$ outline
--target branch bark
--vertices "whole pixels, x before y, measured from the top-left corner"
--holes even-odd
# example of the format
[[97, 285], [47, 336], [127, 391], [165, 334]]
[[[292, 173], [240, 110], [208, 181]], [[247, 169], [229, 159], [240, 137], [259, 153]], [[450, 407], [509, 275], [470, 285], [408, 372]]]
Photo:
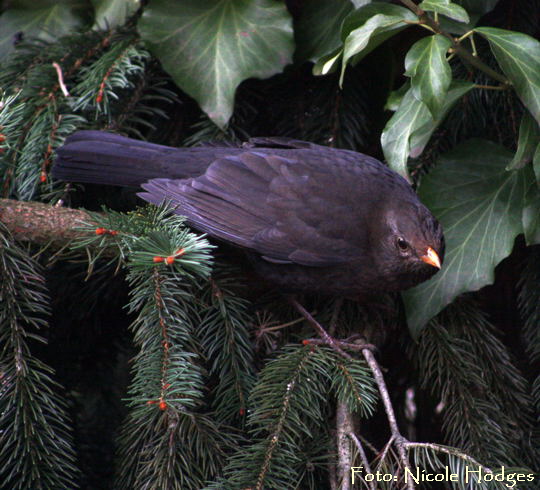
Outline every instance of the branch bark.
[[24, 242], [29, 242], [39, 245], [47, 246], [54, 250], [58, 250], [69, 244], [72, 240], [86, 235], [76, 228], [84, 221], [91, 223], [92, 219], [86, 211], [53, 206], [37, 202], [29, 202], [6, 199], [0, 199], [0, 220], [12, 234], [17, 241]]

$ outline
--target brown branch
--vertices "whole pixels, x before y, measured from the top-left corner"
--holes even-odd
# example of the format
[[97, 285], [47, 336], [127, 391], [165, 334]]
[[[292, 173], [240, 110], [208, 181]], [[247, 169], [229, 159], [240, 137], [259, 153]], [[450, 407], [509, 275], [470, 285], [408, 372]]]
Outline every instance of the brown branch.
[[39, 245], [48, 246], [53, 250], [61, 249], [77, 238], [84, 237], [85, 233], [77, 228], [83, 222], [92, 222], [91, 218], [86, 211], [53, 206], [37, 202], [29, 202], [6, 199], [0, 199], [0, 220], [7, 228], [16, 240], [22, 242], [29, 242]]

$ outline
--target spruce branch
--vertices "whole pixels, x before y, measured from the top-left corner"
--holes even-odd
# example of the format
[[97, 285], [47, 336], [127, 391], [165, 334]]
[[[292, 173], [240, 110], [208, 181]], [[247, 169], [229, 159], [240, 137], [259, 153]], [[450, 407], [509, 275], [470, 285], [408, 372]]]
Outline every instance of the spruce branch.
[[91, 217], [86, 211], [54, 206], [37, 202], [30, 202], [5, 199], [0, 199], [0, 221], [18, 242], [27, 242], [41, 246], [46, 246], [55, 251], [64, 249], [76, 239], [87, 236], [87, 232], [80, 228], [82, 223], [88, 223], [92, 221]]
[[233, 290], [234, 283], [232, 278], [237, 271], [221, 264], [214, 268], [211, 280], [206, 287], [201, 299], [204, 306], [201, 311], [200, 344], [210, 364], [209, 375], [215, 382], [213, 406], [219, 419], [225, 423], [231, 423], [236, 420], [243, 420], [247, 410], [247, 399], [255, 380], [255, 370], [252, 348], [247, 327], [252, 322], [248, 310], [250, 303], [237, 295]]
[[[462, 448], [473, 456], [493, 465], [510, 465], [520, 462], [520, 446], [528, 441], [531, 430], [531, 401], [526, 392], [527, 385], [515, 366], [504, 345], [494, 336], [492, 327], [475, 305], [465, 298], [449, 307], [433, 320], [423, 333], [414, 356], [422, 377], [422, 386], [427, 388], [444, 403], [443, 428], [451, 444]], [[528, 460], [532, 449], [524, 448]]]
[[[391, 433], [391, 440], [388, 442], [396, 447], [402, 467], [403, 472], [412, 471], [411, 466], [405, 444], [408, 440], [401, 435], [389, 393], [381, 369], [370, 348], [364, 345], [361, 349], [361, 353], [369, 366], [372, 372], [382, 400], [389, 424]], [[334, 351], [347, 360], [351, 360], [352, 356], [341, 349], [340, 342], [329, 336], [327, 332], [313, 316], [299, 303], [294, 298], [290, 298], [290, 301], [295, 307], [317, 331], [321, 337], [324, 343], [331, 347]], [[411, 481], [407, 480], [406, 484], [408, 488], [414, 488]]]
[[[250, 487], [255, 489], [272, 488], [294, 489], [298, 487], [307, 471], [306, 465], [326, 468], [328, 456], [327, 442], [321, 442], [321, 427], [325, 427], [322, 433], [327, 433], [326, 420], [328, 416], [327, 405], [335, 359], [332, 351], [324, 347], [289, 345], [274, 359], [269, 361], [262, 370], [249, 399], [248, 427], [252, 442], [233, 455], [224, 471], [229, 486], [221, 486], [217, 488], [243, 488]], [[312, 455], [315, 450], [317, 456]]]
[[[540, 362], [540, 330], [538, 326], [540, 322], [540, 247], [537, 246], [532, 248], [524, 266], [519, 283], [519, 295], [518, 302], [521, 315], [524, 321], [524, 326], [523, 335], [526, 343], [525, 346], [532, 362], [536, 363]], [[538, 400], [538, 406], [540, 410], [540, 400]]]
[[[204, 375], [199, 354], [200, 348], [193, 335], [198, 316], [194, 300], [199, 278], [208, 278], [211, 260], [209, 243], [180, 227], [181, 217], [171, 216], [159, 219], [159, 229], [149, 230], [141, 238], [131, 233], [137, 229], [151, 227], [153, 220], [163, 214], [163, 208], [152, 214], [140, 216], [140, 212], [130, 215], [118, 229], [126, 254], [130, 292], [129, 312], [137, 315], [131, 327], [135, 342], [140, 350], [133, 363], [134, 378], [129, 391], [130, 413], [123, 426], [120, 439], [120, 457], [122, 462], [117, 481], [120, 488], [154, 488], [191, 489], [200, 488], [205, 480], [216, 477], [220, 470], [226, 450], [232, 443], [231, 438], [222, 434], [218, 425], [204, 411]], [[158, 257], [172, 260], [152, 260]]]
[[30, 342], [46, 343], [35, 331], [46, 325], [46, 317], [49, 313], [48, 300], [45, 282], [38, 264], [14, 242], [7, 229], [0, 222], [0, 473], [0, 478], [3, 486], [16, 489], [76, 488], [78, 472], [75, 466], [75, 456], [72, 438], [68, 426], [67, 405], [58, 392], [62, 389], [54, 380], [54, 371], [31, 354]]

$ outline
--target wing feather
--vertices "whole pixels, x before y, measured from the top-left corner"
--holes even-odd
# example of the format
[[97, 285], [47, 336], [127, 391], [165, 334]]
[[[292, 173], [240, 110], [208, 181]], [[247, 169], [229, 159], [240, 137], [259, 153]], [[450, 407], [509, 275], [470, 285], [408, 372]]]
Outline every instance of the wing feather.
[[[176, 212], [185, 216], [193, 226], [210, 235], [256, 251], [267, 260], [274, 263], [293, 263], [312, 266], [325, 266], [351, 261], [362, 253], [362, 240], [357, 243], [348, 239], [350, 232], [335, 222], [336, 216], [327, 216], [329, 204], [339, 211], [347, 209], [346, 192], [331, 192], [328, 188], [328, 176], [332, 170], [321, 165], [319, 152], [309, 149], [286, 151], [286, 155], [280, 155], [278, 150], [251, 150], [217, 159], [209, 165], [204, 175], [189, 179], [153, 179], [142, 186], [145, 191], [139, 195], [146, 200], [157, 204], [169, 200], [176, 208]], [[295, 152], [303, 152], [303, 158], [295, 158]], [[348, 170], [339, 167], [341, 173]]]

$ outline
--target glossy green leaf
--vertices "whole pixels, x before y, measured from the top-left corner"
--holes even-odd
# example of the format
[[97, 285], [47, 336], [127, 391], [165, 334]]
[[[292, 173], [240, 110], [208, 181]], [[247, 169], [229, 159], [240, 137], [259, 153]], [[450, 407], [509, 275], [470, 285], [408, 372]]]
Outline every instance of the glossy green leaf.
[[385, 128], [381, 136], [381, 142], [384, 155], [387, 162], [390, 167], [405, 178], [410, 182], [410, 178], [407, 167], [407, 162], [410, 152], [410, 139], [415, 130], [432, 120], [427, 106], [422, 102], [415, 98], [411, 87], [403, 97], [398, 108], [392, 117], [387, 123]]
[[91, 0], [94, 7], [95, 13], [94, 27], [104, 29], [124, 25], [127, 19], [139, 9], [141, 5], [141, 0]]
[[337, 48], [337, 49], [330, 53], [321, 57], [314, 65], [312, 71], [315, 76], [325, 75], [329, 73], [334, 72], [338, 66], [343, 51], [341, 47]]
[[453, 4], [457, 4], [460, 6], [467, 12], [469, 19], [467, 23], [460, 21], [456, 21], [448, 17], [444, 16], [439, 19], [439, 21], [443, 30], [450, 33], [462, 35], [471, 30], [475, 27], [479, 19], [489, 12], [495, 7], [499, 0], [454, 0]]
[[411, 48], [407, 54], [405, 60], [405, 75], [411, 77], [411, 86], [415, 97], [425, 103], [434, 117], [443, 104], [451, 81], [451, 68], [446, 58], [446, 54], [452, 43], [449, 39], [441, 35], [433, 35], [424, 38], [416, 42]]
[[353, 12], [344, 20], [342, 34], [344, 41], [341, 80], [342, 81], [347, 64], [354, 56], [354, 62], [357, 62], [383, 42], [408, 26], [405, 21], [414, 22], [419, 20], [410, 10], [400, 6], [379, 2], [375, 2], [364, 6]]
[[420, 8], [426, 11], [435, 12], [446, 16], [459, 22], [465, 23], [469, 23], [470, 19], [468, 14], [466, 10], [461, 6], [451, 2], [448, 0], [425, 0], [419, 4], [419, 8]]
[[523, 104], [527, 107], [536, 120], [540, 125], [540, 42], [526, 34], [495, 28], [482, 27], [474, 30], [488, 39], [491, 48], [498, 63], [504, 73], [512, 83]]
[[536, 149], [540, 141], [540, 128], [528, 111], [526, 111], [523, 116], [520, 125], [517, 151], [509, 165], [507, 170], [513, 170], [521, 168], [532, 160]]
[[348, 14], [352, 11], [354, 7], [350, 0], [336, 0], [329, 2], [326, 0], [312, 0], [305, 3], [302, 9], [300, 18], [295, 26], [295, 36], [297, 48], [295, 54], [295, 59], [301, 62], [309, 60], [317, 63], [321, 58], [330, 54], [342, 45], [341, 32], [341, 28], [343, 21]]
[[434, 119], [429, 119], [415, 130], [411, 136], [410, 143], [410, 157], [416, 158], [421, 155], [424, 149], [436, 128], [441, 124], [450, 110], [460, 98], [474, 88], [474, 83], [454, 79], [451, 83], [442, 106], [436, 114]]
[[478, 289], [493, 282], [495, 266], [511, 252], [516, 236], [523, 232], [522, 215], [527, 187], [526, 169], [509, 173], [505, 169], [513, 155], [505, 148], [485, 140], [469, 140], [441, 158], [436, 167], [422, 180], [419, 193], [422, 202], [428, 206], [443, 226], [446, 242], [446, 257], [441, 271], [428, 281], [403, 294], [409, 327], [415, 338], [427, 322], [460, 294]]
[[37, 38], [47, 41], [51, 41], [80, 27], [84, 24], [88, 6], [84, 0], [41, 0], [37, 2], [31, 2], [27, 0], [13, 0], [6, 11], [0, 17], [0, 59], [10, 53], [14, 47], [14, 37], [19, 34], [26, 38]]
[[398, 108], [404, 96], [410, 88], [410, 82], [408, 79], [402, 86], [397, 89], [392, 91], [389, 95], [386, 102], [384, 109], [389, 110], [395, 112]]
[[225, 127], [233, 111], [235, 90], [242, 81], [250, 77], [265, 78], [279, 72], [291, 61], [294, 44], [291, 18], [284, 3], [267, 0], [184, 0], [180, 3], [167, 0], [153, 0], [145, 10], [139, 24], [141, 35], [148, 47], [159, 59], [163, 66], [182, 90], [194, 98], [213, 121], [221, 128]]
[[394, 115], [388, 122], [381, 136], [381, 142], [385, 158], [391, 168], [410, 181], [408, 173], [407, 164], [408, 157], [418, 157], [422, 152], [435, 129], [439, 126], [455, 103], [466, 93], [472, 89], [474, 85], [468, 82], [458, 81], [453, 81], [442, 106], [433, 118], [426, 105], [416, 98], [411, 87], [404, 95], [399, 94], [401, 98], [399, 105]]

